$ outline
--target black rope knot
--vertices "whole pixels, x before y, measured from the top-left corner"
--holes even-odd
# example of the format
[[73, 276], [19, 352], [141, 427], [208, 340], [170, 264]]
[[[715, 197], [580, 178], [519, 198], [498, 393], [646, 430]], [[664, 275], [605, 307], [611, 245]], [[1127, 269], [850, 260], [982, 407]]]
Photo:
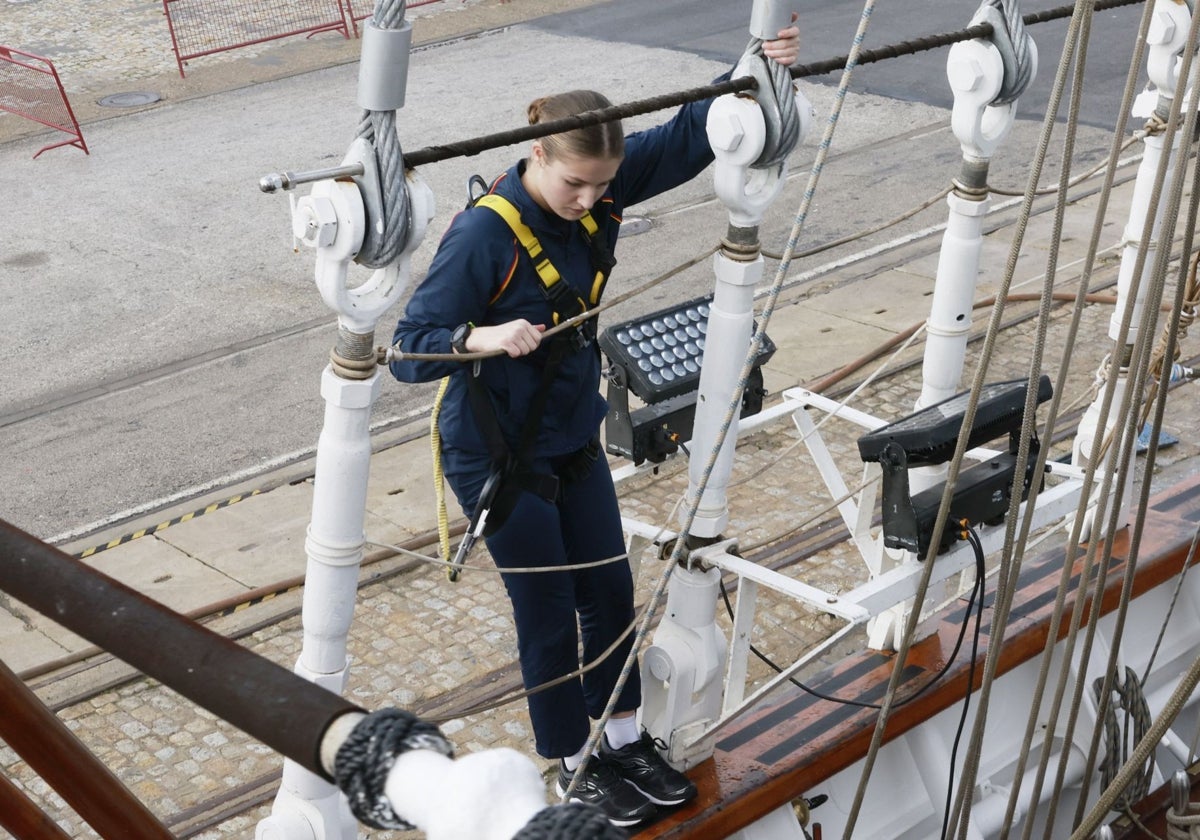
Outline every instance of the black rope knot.
[[512, 840], [623, 840], [629, 836], [624, 830], [611, 824], [604, 813], [597, 806], [574, 802], [563, 805], [550, 806], [540, 811], [514, 836]]
[[360, 822], [373, 828], [407, 830], [415, 827], [395, 814], [384, 792], [388, 774], [398, 756], [412, 749], [429, 749], [453, 758], [453, 747], [437, 727], [403, 710], [385, 709], [370, 714], [357, 724], [335, 755], [334, 778], [340, 790], [347, 796], [352, 813]]

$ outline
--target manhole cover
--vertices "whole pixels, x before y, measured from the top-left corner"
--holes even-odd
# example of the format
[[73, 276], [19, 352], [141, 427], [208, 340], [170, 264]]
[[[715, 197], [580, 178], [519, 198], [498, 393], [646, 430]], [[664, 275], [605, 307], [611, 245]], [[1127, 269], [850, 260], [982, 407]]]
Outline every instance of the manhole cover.
[[623, 220], [618, 234], [619, 238], [636, 235], [644, 233], [650, 229], [652, 224], [648, 218], [635, 216], [631, 216]]
[[105, 107], [116, 107], [120, 108], [135, 107], [150, 104], [161, 100], [160, 94], [153, 92], [127, 92], [106, 96], [98, 100], [98, 104]]

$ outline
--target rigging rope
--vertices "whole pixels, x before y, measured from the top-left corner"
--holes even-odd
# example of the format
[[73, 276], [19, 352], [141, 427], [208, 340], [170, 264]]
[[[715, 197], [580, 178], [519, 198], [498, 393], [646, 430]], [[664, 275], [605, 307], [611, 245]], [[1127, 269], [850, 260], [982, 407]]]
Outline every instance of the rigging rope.
[[[1156, 312], [1149, 306], [1144, 313], [1130, 367], [1133, 375], [1122, 400], [1120, 416], [1131, 418], [1120, 427], [1126, 436], [1136, 436], [1136, 396], [1145, 387]], [[1157, 207], [1159, 195], [1174, 148], [1175, 137], [1190, 138], [1195, 137], [1197, 91], [1193, 85], [1184, 123], [1180, 126], [1184, 96], [1173, 97], [1164, 140], [1165, 153], [1156, 172], [1151, 207]], [[1143, 517], [1136, 517], [1128, 543], [1128, 562], [1119, 605], [1111, 633], [1112, 637], [1106, 679], [1115, 674], [1128, 605], [1132, 593], [1133, 575], [1145, 525]], [[1169, 242], [1178, 217], [1185, 181], [1184, 168], [1181, 164], [1172, 182], [1164, 217], [1169, 222], [1161, 236]], [[1160, 248], [1151, 273], [1147, 300], [1162, 300], [1171, 248]], [[1200, 28], [1200, 17], [1193, 16], [1180, 67], [1181, 86], [1192, 77], [1194, 56]], [[1189, 209], [1184, 253], [1192, 251], [1194, 228], [1200, 209], [1200, 196], [1193, 195]], [[1142, 235], [1134, 277], [1140, 280], [1154, 225], [1147, 223]], [[1110, 557], [1113, 537], [1121, 524], [1119, 506], [1115, 505], [1108, 522], [1105, 543], [1105, 556]], [[1133, 445], [1124, 445], [1121, 450], [1117, 474], [1124, 479], [1133, 455]], [[1144, 465], [1145, 475], [1152, 476], [1157, 456], [1157, 440], [1152, 440]], [[1090, 773], [1098, 750], [1100, 732], [1094, 731], [1085, 772]], [[1172, 318], [1178, 322], [1185, 285], [1181, 281], [1177, 286]], [[1167, 392], [1164, 388], [1156, 399], [1156, 424], [1161, 425]], [[1117, 340], [1117, 347], [1125, 345], [1130, 314], [1127, 310]], [[1151, 482], [1146, 480], [1140, 490], [1139, 509], [1146, 509]], [[1128, 776], [1106, 789], [1101, 801], [1108, 799], [1115, 786], [1129, 784]], [[1167, 708], [1161, 714], [1168, 725], [1178, 711]], [[1081, 798], [1076, 813], [1078, 819], [1085, 803]], [[1089, 624], [1089, 633], [1093, 633], [1092, 627], [1099, 618], [1095, 616]], [[1200, 179], [1200, 168], [1196, 168], [1193, 176]], [[1167, 344], [1174, 341], [1173, 331]], [[1099, 610], [1098, 595], [1094, 607]], [[1129, 294], [1136, 295], [1136, 287]]]
[[[996, 666], [994, 650], [1001, 645], [1011, 603], [1011, 595], [1019, 565], [1012, 565], [1009, 560], [1010, 546], [1006, 543], [993, 630], [994, 634], [999, 631], [994, 644], [990, 646], [981, 696], [982, 710], [978, 720], [982, 721], [989, 697]], [[1109, 156], [1109, 165], [1100, 197], [1101, 206], [1098, 210], [1086, 259], [1085, 272], [1068, 336], [1068, 345], [1063, 355], [1069, 358], [1078, 331], [1084, 293], [1089, 284], [1087, 280], [1095, 263], [1100, 230], [1115, 172], [1115, 166], [1123, 129], [1119, 127], [1113, 137], [1113, 148]], [[1048, 111], [1043, 130], [1042, 148], [1038, 160], [1044, 156], [1065, 77], [1065, 63], [1060, 65], [1051, 107]], [[1141, 58], [1135, 58], [1132, 64], [1123, 102], [1120, 111], [1122, 126], [1133, 96], [1133, 81]], [[961, 809], [963, 795], [972, 789], [978, 766], [977, 759], [968, 765], [965, 777], [960, 786], [960, 797], [955, 806]], [[1064, 392], [1061, 374], [1050, 409], [1050, 417], [1047, 423], [1047, 435], [1052, 434], [1060, 396]], [[1053, 619], [1055, 625], [1060, 621], [1065, 594], [1064, 584], [1060, 584]], [[1032, 733], [1027, 731], [1019, 762], [1018, 773], [1023, 775], [1023, 766], [1028, 754]], [[1027, 219], [1035, 179], [1031, 178], [1022, 215], [1022, 227]], [[1046, 683], [1048, 663], [1044, 661], [1035, 695], [1038, 699]], [[1074, 545], [1078, 542], [1076, 532], [1071, 539], [1070, 555], [1064, 569], [1064, 578], [1069, 576], [1067, 571], [1073, 564]], [[1072, 31], [1068, 36], [1068, 49], [1073, 50], [1078, 38], [1078, 28], [1073, 20]], [[977, 726], [973, 739], [972, 755], [978, 756], [978, 742], [982, 737], [982, 726]], [[1012, 824], [1015, 801], [1010, 798], [1009, 806], [1004, 822], [1007, 826]], [[1015, 246], [1011, 253], [1005, 284], [1015, 267]], [[1028, 520], [1023, 524], [1022, 545], [1027, 540], [1030, 524]], [[1014, 791], [1019, 787], [1019, 774], [1013, 786]], [[1036, 699], [1034, 707], [1040, 706], [1040, 700]], [[1080, 511], [1078, 522], [1085, 511]], [[994, 312], [993, 327], [997, 321]], [[1086, 480], [1090, 483], [1090, 474]]]
[[[405, 164], [397, 130], [395, 111], [364, 110], [358, 126], [356, 136], [369, 142], [374, 152], [382, 190], [382, 219], [371, 219], [370, 202], [365, 202], [368, 216], [363, 241], [357, 259], [360, 264], [370, 268], [384, 268], [394, 263], [404, 249], [409, 237], [412, 211], [405, 176]], [[399, 30], [405, 23], [406, 0], [378, 0], [373, 17], [374, 25], [382, 29]]]

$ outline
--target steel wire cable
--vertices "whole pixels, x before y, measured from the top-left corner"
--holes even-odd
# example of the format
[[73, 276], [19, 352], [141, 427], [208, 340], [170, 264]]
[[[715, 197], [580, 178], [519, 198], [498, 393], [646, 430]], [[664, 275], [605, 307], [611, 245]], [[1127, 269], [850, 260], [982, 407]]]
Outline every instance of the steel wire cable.
[[[370, 219], [370, 203], [366, 203], [368, 217], [357, 262], [369, 268], [383, 268], [395, 263], [409, 239], [412, 210], [405, 177], [405, 163], [397, 129], [395, 111], [364, 110], [355, 136], [370, 142], [375, 156], [380, 180], [383, 219]], [[375, 26], [387, 30], [401, 29], [405, 22], [406, 0], [378, 0], [373, 17]]]
[[763, 150], [752, 166], [765, 169], [778, 166], [788, 157], [799, 141], [800, 118], [794, 95], [793, 83], [789, 68], [766, 57], [764, 53], [764, 39], [752, 38], [745, 50], [739, 66], [748, 63], [756, 82], [753, 96], [763, 112], [766, 135]]
[[998, 12], [1000, 25], [993, 24], [992, 43], [1001, 54], [1004, 68], [1004, 77], [1000, 91], [991, 104], [1001, 105], [1013, 102], [1023, 94], [1033, 77], [1032, 39], [1027, 32], [1024, 21], [1020, 13], [1018, 0], [985, 0], [984, 7], [987, 11]]

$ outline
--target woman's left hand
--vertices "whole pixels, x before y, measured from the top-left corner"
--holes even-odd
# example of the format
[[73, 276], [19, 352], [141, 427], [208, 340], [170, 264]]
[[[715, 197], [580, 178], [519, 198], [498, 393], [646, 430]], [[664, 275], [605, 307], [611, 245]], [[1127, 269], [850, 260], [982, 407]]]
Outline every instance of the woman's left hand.
[[[776, 39], [764, 42], [763, 47], [763, 54], [782, 65], [789, 67], [795, 63], [799, 56], [799, 40], [800, 32], [798, 26], [794, 25], [780, 31]], [[793, 14], [793, 22], [797, 19], [799, 15]]]

